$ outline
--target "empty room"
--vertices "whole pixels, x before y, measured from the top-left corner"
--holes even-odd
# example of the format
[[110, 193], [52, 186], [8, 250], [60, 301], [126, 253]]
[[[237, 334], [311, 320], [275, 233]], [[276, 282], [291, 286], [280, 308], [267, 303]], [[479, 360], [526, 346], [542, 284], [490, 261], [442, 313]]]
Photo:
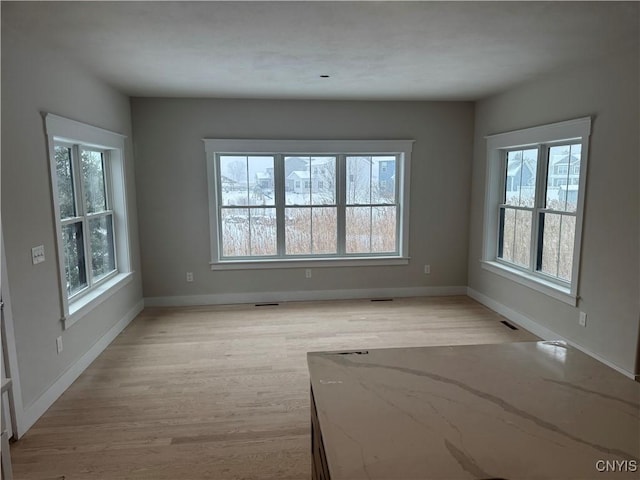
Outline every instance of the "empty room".
[[547, 479], [638, 478], [640, 456], [640, 2], [225, 1], [37, 2], [1, 1], [2, 478], [21, 480], [216, 479]]

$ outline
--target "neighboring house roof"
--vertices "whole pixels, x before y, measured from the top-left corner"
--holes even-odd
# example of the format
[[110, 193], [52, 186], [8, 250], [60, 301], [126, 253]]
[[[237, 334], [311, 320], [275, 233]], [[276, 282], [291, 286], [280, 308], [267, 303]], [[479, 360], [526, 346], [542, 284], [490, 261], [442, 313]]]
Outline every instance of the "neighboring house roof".
[[255, 178], [260, 180], [264, 179], [268, 180], [272, 177], [267, 173], [263, 172], [258, 172], [254, 175], [257, 177]]
[[534, 168], [530, 165], [529, 161], [525, 160], [524, 162], [510, 163], [507, 170], [507, 176], [514, 176], [518, 175], [523, 166], [531, 175], [534, 171]]
[[554, 166], [563, 165], [567, 165], [571, 162], [571, 165], [579, 165], [580, 163], [580, 158], [577, 157], [572, 155], [571, 156], [567, 155], [553, 163]]
[[296, 171], [292, 171], [287, 177], [289, 179], [300, 179], [309, 180], [310, 178], [310, 172], [305, 170], [306, 171], [297, 170]]
[[228, 176], [221, 175], [221, 182], [224, 183], [237, 183], [236, 181], [231, 179], [232, 178], [226, 177]]
[[330, 157], [319, 159], [321, 158], [317, 158], [313, 157], [311, 161], [311, 165], [314, 166], [318, 166], [335, 163], [335, 157]]

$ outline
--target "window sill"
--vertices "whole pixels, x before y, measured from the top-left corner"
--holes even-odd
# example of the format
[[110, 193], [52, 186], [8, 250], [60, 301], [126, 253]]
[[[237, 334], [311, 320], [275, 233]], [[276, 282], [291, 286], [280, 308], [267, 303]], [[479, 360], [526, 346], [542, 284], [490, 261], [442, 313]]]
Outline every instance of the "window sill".
[[120, 273], [77, 300], [70, 302], [68, 314], [62, 320], [64, 324], [64, 329], [66, 330], [79, 320], [85, 316], [91, 311], [133, 280], [133, 272], [127, 273]]
[[570, 289], [539, 277], [505, 265], [495, 261], [491, 261], [481, 260], [481, 266], [485, 269], [522, 285], [554, 298], [565, 303], [575, 307], [577, 304], [577, 295], [573, 294]]
[[264, 269], [299, 268], [342, 267], [381, 266], [408, 265], [409, 261], [409, 257], [372, 257], [354, 258], [350, 258], [288, 259], [243, 260], [233, 261], [210, 262], [211, 270], [241, 270]]

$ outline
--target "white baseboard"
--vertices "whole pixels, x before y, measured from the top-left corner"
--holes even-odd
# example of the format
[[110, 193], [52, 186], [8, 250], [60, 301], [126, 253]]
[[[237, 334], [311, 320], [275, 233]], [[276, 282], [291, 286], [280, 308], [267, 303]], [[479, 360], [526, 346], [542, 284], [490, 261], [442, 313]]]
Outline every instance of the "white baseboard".
[[445, 286], [443, 287], [420, 287], [332, 290], [321, 290], [274, 292], [237, 293], [159, 297], [151, 297], [145, 298], [145, 307], [213, 305], [269, 303], [295, 301], [312, 301], [394, 297], [443, 296], [452, 296], [467, 295], [467, 286]]
[[136, 305], [92, 346], [77, 362], [72, 365], [33, 403], [24, 410], [18, 430], [23, 433], [27, 431], [46, 411], [71, 385], [84, 371], [129, 324], [144, 308], [144, 303], [141, 299]]
[[520, 313], [469, 287], [467, 292], [468, 296], [479, 302], [518, 325], [536, 335], [546, 341], [555, 340], [563, 341], [613, 369], [632, 379], [637, 380], [640, 376], [633, 373], [595, 353], [583, 346], [558, 334]]

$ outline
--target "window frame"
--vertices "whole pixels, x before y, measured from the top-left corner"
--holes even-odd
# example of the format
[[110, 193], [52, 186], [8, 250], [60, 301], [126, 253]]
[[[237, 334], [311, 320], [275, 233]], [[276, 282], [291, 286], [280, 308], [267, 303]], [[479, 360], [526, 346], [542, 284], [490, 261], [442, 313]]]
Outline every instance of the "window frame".
[[[117, 233], [114, 223], [114, 212], [112, 206], [112, 170], [109, 166], [110, 150], [89, 146], [75, 142], [62, 141], [54, 138], [54, 147], [62, 146], [71, 150], [71, 172], [74, 194], [74, 202], [76, 213], [75, 217], [59, 218], [61, 227], [78, 223], [82, 224], [84, 254], [85, 260], [84, 271], [87, 285], [78, 291], [67, 296], [69, 302], [73, 303], [118, 274], [117, 250], [115, 240]], [[115, 269], [103, 276], [95, 279], [91, 266], [92, 256], [89, 222], [93, 219], [110, 216], [114, 240], [114, 260]], [[81, 151], [99, 152], [102, 156], [103, 174], [103, 180], [105, 184], [105, 197], [106, 209], [99, 212], [88, 213], [85, 197], [85, 188], [81, 172]], [[56, 178], [56, 193], [57, 191], [57, 176]]]
[[[589, 140], [591, 132], [591, 116], [577, 119], [487, 136], [487, 152], [485, 202], [482, 258], [481, 265], [485, 269], [573, 306], [577, 304], [578, 296], [582, 235]], [[548, 171], [548, 152], [551, 147], [570, 143], [582, 145], [578, 191], [571, 281], [567, 282], [537, 270], [537, 257], [539, 249], [539, 222], [541, 213], [550, 211], [544, 202]], [[505, 173], [507, 152], [527, 148], [538, 148], [538, 156], [534, 205], [532, 218], [529, 267], [521, 267], [498, 257], [498, 243], [500, 236], [500, 209], [503, 205], [506, 183]]]
[[[59, 289], [61, 304], [61, 319], [66, 329], [78, 321], [97, 306], [130, 282], [132, 278], [126, 187], [125, 150], [126, 136], [49, 113], [43, 112], [48, 151], [55, 232], [56, 254], [59, 276]], [[83, 223], [83, 239], [85, 251], [85, 268], [88, 286], [69, 296], [66, 286], [64, 244], [62, 229], [64, 225], [79, 222]], [[112, 220], [115, 270], [92, 282], [91, 251], [88, 223], [92, 219], [110, 215]], [[101, 151], [107, 210], [93, 213], [86, 213], [83, 179], [80, 172], [81, 166], [80, 152], [83, 148], [90, 151]], [[55, 153], [55, 145], [62, 145], [71, 148], [71, 163], [76, 215], [73, 219], [61, 219]]]
[[[408, 265], [409, 193], [409, 186], [411, 155], [414, 140], [267, 140], [245, 139], [212, 139], [204, 138], [207, 167], [209, 200], [210, 246], [210, 268], [214, 270], [239, 269], [288, 268], [336, 266], [396, 265]], [[313, 156], [336, 155], [336, 201], [340, 190], [345, 188], [344, 174], [340, 174], [339, 157], [353, 155], [399, 155], [396, 176], [398, 206], [396, 228], [398, 252], [391, 254], [351, 254], [343, 256], [318, 254], [313, 256], [241, 257], [230, 259], [222, 258], [220, 250], [220, 232], [219, 203], [220, 193], [217, 179], [221, 177], [217, 160], [218, 156], [228, 154], [288, 156], [296, 155]], [[342, 233], [338, 232], [338, 243]]]

